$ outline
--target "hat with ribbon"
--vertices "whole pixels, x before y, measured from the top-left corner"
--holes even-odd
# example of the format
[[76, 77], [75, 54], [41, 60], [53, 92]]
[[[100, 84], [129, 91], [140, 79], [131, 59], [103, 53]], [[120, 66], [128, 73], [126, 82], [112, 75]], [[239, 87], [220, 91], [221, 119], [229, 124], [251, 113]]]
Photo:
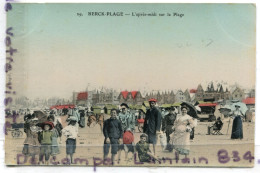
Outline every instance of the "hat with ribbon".
[[43, 125], [41, 126], [43, 130], [45, 125], [49, 125], [50, 129], [50, 130], [54, 128], [54, 124], [52, 122], [48, 121], [47, 121], [41, 124]]

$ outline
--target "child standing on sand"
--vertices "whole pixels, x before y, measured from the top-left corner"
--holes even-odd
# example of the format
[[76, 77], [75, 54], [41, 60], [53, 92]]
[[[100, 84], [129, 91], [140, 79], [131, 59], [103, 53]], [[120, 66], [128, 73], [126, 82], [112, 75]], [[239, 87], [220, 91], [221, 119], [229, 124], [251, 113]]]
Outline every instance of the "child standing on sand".
[[52, 130], [54, 126], [52, 122], [47, 121], [42, 124], [42, 129], [43, 129], [39, 134], [39, 140], [41, 144], [40, 151], [40, 163], [43, 163], [43, 159], [45, 156], [45, 164], [48, 165], [49, 163], [49, 159], [51, 154], [52, 148]]
[[[58, 155], [60, 153], [59, 148], [58, 140], [61, 141], [59, 132], [56, 127], [60, 124], [55, 123], [55, 118], [55, 117], [50, 115], [47, 119], [54, 124], [54, 128], [52, 130], [52, 146], [51, 155], [52, 155], [54, 160], [56, 160], [56, 155]], [[58, 120], [56, 121], [57, 123], [58, 121]]]
[[111, 152], [112, 156], [111, 158], [113, 165], [115, 162], [115, 157], [118, 151], [119, 144], [122, 144], [123, 142], [122, 140], [123, 136], [123, 132], [122, 127], [120, 121], [116, 118], [117, 114], [117, 110], [116, 109], [112, 109], [111, 112], [111, 118], [106, 120], [104, 123], [103, 132], [105, 138], [104, 143], [104, 160], [107, 159], [108, 154], [109, 152], [110, 146], [111, 144]]
[[27, 157], [27, 158], [31, 156], [33, 161], [34, 160], [35, 160], [36, 155], [39, 155], [40, 151], [40, 144], [38, 138], [38, 134], [41, 130], [41, 128], [35, 125], [39, 124], [38, 123], [38, 118], [34, 117], [30, 115], [26, 117], [26, 122], [24, 127], [24, 131], [26, 134], [26, 138], [24, 142], [24, 145], [22, 153]]
[[77, 119], [73, 116], [68, 119], [68, 126], [66, 126], [66, 127], [62, 129], [62, 131], [64, 135], [64, 137], [65, 135], [67, 139], [66, 142], [66, 151], [67, 157], [70, 161], [70, 163], [73, 163], [73, 154], [75, 153], [76, 147], [76, 139], [78, 135], [78, 127], [76, 126], [77, 122]]

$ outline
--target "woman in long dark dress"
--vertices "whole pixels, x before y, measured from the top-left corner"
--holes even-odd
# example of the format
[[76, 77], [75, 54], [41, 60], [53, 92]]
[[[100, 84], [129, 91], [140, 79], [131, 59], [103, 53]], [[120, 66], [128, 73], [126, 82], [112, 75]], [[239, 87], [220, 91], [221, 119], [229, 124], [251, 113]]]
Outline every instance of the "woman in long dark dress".
[[85, 126], [85, 114], [84, 110], [80, 110], [79, 113], [80, 111], [80, 115], [79, 126], [82, 128], [86, 127]]
[[232, 139], [243, 139], [243, 128], [242, 119], [244, 115], [243, 114], [241, 110], [240, 111], [240, 107], [239, 105], [235, 105], [236, 110], [232, 113], [234, 117], [232, 128], [231, 140]]

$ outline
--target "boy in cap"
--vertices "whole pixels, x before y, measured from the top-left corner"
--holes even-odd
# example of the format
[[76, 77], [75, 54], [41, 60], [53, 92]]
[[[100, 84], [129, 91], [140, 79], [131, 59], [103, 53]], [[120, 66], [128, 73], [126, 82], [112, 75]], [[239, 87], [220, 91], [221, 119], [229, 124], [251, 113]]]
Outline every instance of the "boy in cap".
[[52, 130], [54, 126], [52, 122], [47, 121], [42, 124], [42, 129], [43, 129], [39, 134], [39, 140], [41, 144], [40, 151], [40, 163], [43, 163], [43, 159], [45, 156], [45, 164], [48, 165], [49, 163], [49, 159], [51, 154], [52, 148]]
[[78, 135], [78, 127], [76, 126], [77, 122], [77, 118], [73, 116], [68, 119], [69, 122], [67, 127], [66, 125], [66, 127], [62, 129], [63, 135], [66, 136], [67, 140], [66, 138], [66, 152], [68, 160], [69, 160], [69, 156], [70, 158], [70, 163], [73, 163], [73, 154], [75, 153], [76, 147], [76, 139]]
[[169, 145], [170, 138], [170, 134], [173, 133], [173, 128], [174, 122], [176, 118], [175, 108], [172, 105], [170, 108], [170, 112], [165, 116], [162, 122], [162, 132], [163, 130], [166, 134], [167, 140], [167, 148], [165, 149], [170, 150], [171, 150], [170, 143]]
[[116, 109], [112, 109], [111, 112], [111, 117], [104, 122], [103, 133], [105, 138], [104, 141], [104, 160], [106, 159], [109, 152], [110, 146], [111, 143], [111, 151], [112, 157], [111, 157], [113, 165], [115, 162], [115, 156], [117, 153], [119, 144], [122, 144], [123, 132], [122, 127], [120, 121], [116, 118], [117, 116], [117, 111]]

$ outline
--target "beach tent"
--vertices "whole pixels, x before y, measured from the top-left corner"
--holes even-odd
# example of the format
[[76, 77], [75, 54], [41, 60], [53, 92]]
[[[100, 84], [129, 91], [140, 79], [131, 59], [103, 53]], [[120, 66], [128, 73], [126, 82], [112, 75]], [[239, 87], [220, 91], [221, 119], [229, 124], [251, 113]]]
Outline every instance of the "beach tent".
[[176, 102], [172, 104], [172, 106], [177, 107], [181, 106], [181, 102]]
[[164, 108], [169, 108], [174, 105], [171, 104], [163, 104], [159, 107]]
[[67, 108], [65, 109], [71, 108], [75, 108], [75, 105], [73, 104], [68, 104], [66, 105], [55, 105], [50, 107], [50, 109], [62, 109]]
[[100, 114], [101, 112], [101, 107], [97, 106], [92, 106], [91, 108], [91, 112], [92, 110], [94, 114]]

